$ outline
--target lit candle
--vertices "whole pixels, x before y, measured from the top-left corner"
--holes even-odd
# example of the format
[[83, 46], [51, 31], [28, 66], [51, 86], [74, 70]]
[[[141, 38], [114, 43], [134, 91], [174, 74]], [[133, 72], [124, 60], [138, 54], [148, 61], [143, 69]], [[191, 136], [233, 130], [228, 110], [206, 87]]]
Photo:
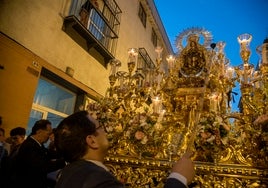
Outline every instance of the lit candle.
[[242, 34], [238, 36], [238, 39], [237, 37], [239, 44], [240, 42], [241, 48], [241, 50], [248, 50], [249, 43], [251, 42], [252, 38], [252, 36], [251, 35], [246, 33], [247, 34]]
[[157, 96], [152, 99], [153, 105], [153, 112], [156, 113], [160, 113], [160, 112], [162, 109], [162, 100]]
[[233, 78], [234, 70], [232, 67], [228, 67], [226, 70], [226, 76], [228, 79], [232, 79]]
[[175, 58], [171, 55], [169, 55], [169, 57], [168, 55], [166, 59], [168, 63], [168, 66], [169, 70], [173, 70], [172, 69], [174, 65]]
[[246, 49], [247, 45], [247, 41], [245, 39], [241, 40], [241, 44], [240, 42], [241, 48], [242, 50], [246, 50], [247, 48]]
[[265, 40], [262, 46], [262, 60], [263, 64], [268, 64], [268, 38], [266, 39]]
[[128, 59], [128, 66], [129, 72], [132, 72], [133, 71], [135, 66], [137, 63], [138, 50], [135, 48], [130, 48], [128, 51], [129, 56]]
[[156, 81], [157, 85], [156, 91], [159, 91], [160, 89], [161, 83], [163, 76], [162, 74], [158, 74], [156, 77]]
[[130, 57], [134, 57], [138, 55], [137, 49], [135, 48], [130, 48], [128, 51], [128, 53]]
[[249, 83], [252, 78], [253, 74], [252, 76], [254, 68], [254, 65], [246, 63], [244, 64], [244, 68], [243, 72], [244, 70], [243, 75], [244, 83], [247, 83], [245, 84]]
[[120, 71], [118, 72], [117, 73], [118, 79], [120, 88], [122, 89], [125, 83], [126, 78], [128, 74], [126, 73], [128, 72]]
[[218, 103], [218, 94], [214, 93], [210, 96], [210, 110], [213, 111], [217, 111]]
[[217, 49], [218, 47], [218, 52], [223, 54], [224, 53], [224, 49], [226, 44], [224, 41], [219, 41], [216, 45]]
[[118, 69], [121, 65], [121, 62], [120, 61], [116, 59], [112, 59], [110, 62], [111, 70], [110, 75], [115, 75], [117, 73]]
[[161, 59], [161, 55], [163, 50], [163, 48], [159, 46], [157, 47], [156, 47], [155, 51], [157, 54], [157, 58], [160, 59]]
[[161, 110], [161, 111], [157, 120], [158, 124], [159, 123], [163, 120], [164, 115], [166, 111], [165, 110]]
[[166, 111], [165, 110], [161, 110], [161, 111], [157, 120], [156, 124], [154, 125], [156, 130], [161, 130], [162, 128], [161, 122], [162, 122], [164, 115]]
[[145, 84], [144, 82], [145, 87], [151, 87], [152, 83], [152, 71], [150, 70], [146, 70], [145, 73]]
[[254, 79], [255, 83], [254, 81], [255, 88], [260, 88], [261, 84], [260, 79], [260, 72], [259, 71], [255, 71], [253, 75]]
[[249, 46], [250, 43], [252, 39], [252, 36], [249, 34], [241, 34], [243, 35], [239, 35], [237, 39], [238, 39], [238, 43], [239, 42], [241, 47], [240, 48], [240, 55], [242, 59], [245, 62], [243, 63], [247, 63], [249, 59], [249, 57], [251, 53]]

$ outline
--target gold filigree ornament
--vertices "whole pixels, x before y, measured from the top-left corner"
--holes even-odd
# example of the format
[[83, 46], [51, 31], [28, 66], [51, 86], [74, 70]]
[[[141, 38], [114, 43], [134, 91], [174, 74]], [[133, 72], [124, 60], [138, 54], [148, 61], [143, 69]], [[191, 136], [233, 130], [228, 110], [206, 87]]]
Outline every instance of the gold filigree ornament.
[[[182, 32], [177, 38], [176, 43], [179, 53], [174, 57], [167, 57], [168, 70], [163, 69], [162, 46], [156, 49], [157, 57], [156, 62], [143, 70], [138, 62], [142, 56], [142, 50], [130, 48], [127, 66], [127, 72], [117, 70], [122, 64], [117, 60], [111, 61], [110, 86], [105, 97], [94, 103], [90, 103], [86, 109], [105, 126], [110, 146], [105, 162], [116, 176], [128, 187], [163, 187], [165, 180], [174, 161], [178, 160], [188, 149], [194, 150], [193, 160], [195, 164], [196, 174], [193, 184], [197, 187], [265, 187], [268, 183], [268, 102], [268, 67], [267, 60], [263, 60], [257, 73], [249, 62], [249, 43], [252, 38], [248, 35], [241, 35], [239, 39], [243, 64], [235, 68], [231, 67], [224, 53], [225, 42], [221, 41], [211, 45], [212, 36], [208, 31], [198, 28], [190, 28]], [[241, 98], [239, 105], [240, 112], [231, 112], [231, 105], [233, 90], [236, 81], [240, 84]]]

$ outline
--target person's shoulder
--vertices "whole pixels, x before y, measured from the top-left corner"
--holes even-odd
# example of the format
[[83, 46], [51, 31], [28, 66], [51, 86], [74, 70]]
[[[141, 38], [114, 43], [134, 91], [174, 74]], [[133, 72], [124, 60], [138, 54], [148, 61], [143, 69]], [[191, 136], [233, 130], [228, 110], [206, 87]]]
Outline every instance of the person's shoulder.
[[69, 186], [71, 182], [75, 182], [76, 187], [96, 187], [100, 185], [104, 187], [119, 188], [123, 188], [123, 184], [120, 183], [112, 174], [101, 167], [97, 165], [92, 162], [83, 160], [78, 160], [80, 161], [76, 161], [69, 164], [60, 172], [59, 176], [59, 180], [56, 187], [63, 187], [65, 188]]
[[106, 175], [104, 174], [111, 175], [110, 173], [103, 168], [97, 165], [92, 162], [83, 160], [80, 160], [73, 162], [65, 166], [62, 171], [62, 175], [64, 176], [68, 175], [69, 176], [76, 173], [79, 174], [83, 175], [81, 176], [85, 176], [89, 175], [91, 177], [101, 175], [101, 173], [104, 177]]
[[32, 138], [31, 137], [27, 137], [27, 139], [21, 144], [19, 148], [21, 148], [18, 150], [36, 150], [37, 148], [41, 148], [39, 144]]
[[183, 184], [183, 183], [178, 180], [174, 178], [168, 178], [165, 184], [164, 188], [187, 188], [187, 186]]
[[78, 160], [76, 161], [75, 161], [71, 163], [66, 166], [66, 169], [71, 170], [75, 169], [86, 170], [90, 171], [91, 169], [92, 171], [99, 170], [105, 170], [92, 162], [84, 160]]
[[87, 179], [91, 179], [89, 180], [92, 181], [92, 177], [96, 178], [96, 173], [97, 171], [94, 164], [90, 162], [82, 160], [78, 160], [68, 164], [61, 170], [58, 177], [59, 177], [58, 184], [59, 187], [64, 187], [70, 183], [67, 182], [76, 182], [77, 187], [79, 187], [80, 184]]
[[34, 142], [34, 140], [30, 137], [28, 136], [21, 145], [21, 147], [25, 146], [26, 145], [33, 144]]

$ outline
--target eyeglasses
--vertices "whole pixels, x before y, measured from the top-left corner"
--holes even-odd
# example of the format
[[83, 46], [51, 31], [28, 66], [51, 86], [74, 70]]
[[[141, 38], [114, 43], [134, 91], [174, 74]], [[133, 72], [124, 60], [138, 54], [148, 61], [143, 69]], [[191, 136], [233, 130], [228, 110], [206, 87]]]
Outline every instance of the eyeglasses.
[[107, 133], [106, 127], [102, 124], [98, 124], [100, 125], [97, 127], [96, 126], [96, 130], [101, 129], [101, 128]]

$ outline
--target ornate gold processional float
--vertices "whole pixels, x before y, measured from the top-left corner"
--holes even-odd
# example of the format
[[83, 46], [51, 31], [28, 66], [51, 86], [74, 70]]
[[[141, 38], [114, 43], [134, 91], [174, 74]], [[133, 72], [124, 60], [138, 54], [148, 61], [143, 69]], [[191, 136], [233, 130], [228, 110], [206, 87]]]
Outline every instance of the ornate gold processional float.
[[[249, 63], [249, 59], [251, 52], [249, 46], [252, 36], [244, 33], [237, 38], [241, 46], [240, 55], [244, 63], [236, 67], [231, 67], [224, 53], [225, 43], [221, 41], [215, 44], [211, 43], [212, 37], [209, 31], [198, 28], [191, 28], [182, 32], [177, 38], [176, 42], [179, 53], [175, 57], [171, 56], [166, 57], [167, 62], [163, 61], [161, 55], [161, 46], [156, 49], [157, 57], [155, 66], [144, 69], [141, 61], [138, 57], [138, 49], [129, 49], [128, 72], [118, 70], [121, 64], [118, 60], [111, 61], [110, 87], [107, 92], [107, 96], [96, 103], [89, 104], [86, 108], [104, 124], [111, 143], [111, 148], [105, 162], [114, 174], [128, 187], [162, 187], [171, 167], [173, 162], [177, 160], [189, 149], [194, 151], [193, 159], [195, 163], [196, 175], [191, 187], [214, 187], [218, 188], [229, 187], [267, 187], [268, 183], [268, 62], [268, 41], [258, 47], [257, 51], [260, 55], [260, 60], [257, 67]], [[240, 112], [231, 112], [232, 90], [235, 86], [238, 81], [241, 93]]]

